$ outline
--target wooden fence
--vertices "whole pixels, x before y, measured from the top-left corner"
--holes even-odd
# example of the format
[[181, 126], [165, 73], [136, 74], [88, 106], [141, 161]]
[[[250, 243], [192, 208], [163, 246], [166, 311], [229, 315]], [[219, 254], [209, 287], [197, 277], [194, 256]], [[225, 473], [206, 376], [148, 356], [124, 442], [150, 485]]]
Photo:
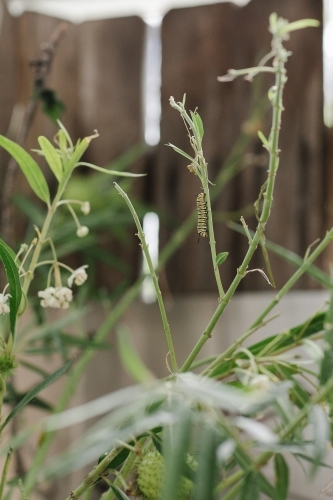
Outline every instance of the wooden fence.
[[[161, 242], [162, 246], [195, 208], [195, 199], [200, 190], [198, 179], [187, 171], [187, 161], [165, 145], [169, 141], [190, 152], [184, 126], [177, 112], [169, 107], [169, 96], [179, 101], [186, 92], [188, 108], [197, 108], [205, 124], [204, 148], [210, 171], [210, 179], [214, 183], [231, 154], [237, 168], [243, 171], [229, 182], [213, 204], [217, 220], [223, 220], [225, 212], [248, 213], [248, 206], [253, 204], [266, 175], [267, 157], [256, 134], [257, 125], [267, 134], [270, 120], [269, 109], [250, 121], [249, 114], [262, 100], [272, 82], [270, 78], [261, 79], [251, 85], [243, 79], [221, 84], [216, 76], [225, 74], [228, 69], [254, 66], [269, 47], [268, 16], [274, 11], [291, 21], [302, 18], [322, 19], [322, 3], [317, 0], [252, 0], [246, 7], [240, 8], [228, 3], [174, 10], [165, 15], [162, 26], [162, 111], [160, 144], [146, 154], [136, 166], [137, 171], [148, 173], [148, 177], [136, 182], [136, 193], [157, 207], [162, 219]], [[142, 68], [145, 27], [141, 18], [129, 17], [70, 25], [57, 50], [49, 85], [56, 90], [67, 108], [63, 120], [73, 138], [89, 135], [97, 128], [101, 137], [92, 143], [85, 160], [103, 166], [143, 138], [142, 99]], [[287, 47], [294, 53], [288, 64], [288, 82], [285, 91], [280, 166], [272, 214], [266, 237], [302, 255], [315, 239], [323, 235], [330, 219], [329, 188], [333, 180], [329, 167], [329, 135], [323, 124], [322, 65], [322, 29], [310, 29], [294, 32]], [[6, 13], [2, 25], [0, 44], [0, 133], [6, 135], [15, 103], [27, 103], [32, 91], [32, 72], [29, 62], [36, 54], [41, 43], [48, 40], [60, 20], [26, 12], [20, 18], [12, 18]], [[203, 240], [197, 245], [197, 234], [194, 228], [187, 241], [167, 264], [162, 282], [174, 292], [202, 292], [215, 290], [208, 242]], [[229, 251], [230, 255], [222, 270], [224, 283], [230, 283], [246, 249], [246, 240], [220, 222], [216, 226], [217, 251]], [[39, 110], [24, 144], [27, 149], [35, 147], [37, 135], [53, 136], [55, 128]], [[271, 262], [278, 286], [291, 274], [291, 267], [272, 255]], [[258, 273], [251, 273], [242, 282], [242, 289], [267, 289], [267, 284]], [[138, 272], [138, 255], [136, 247], [128, 253], [134, 270], [132, 277]], [[28, 193], [25, 182], [17, 172], [15, 186], [20, 192]], [[1, 152], [0, 159], [3, 179], [8, 158]], [[264, 267], [259, 251], [252, 267]], [[307, 277], [299, 285], [307, 288], [315, 286]], [[114, 280], [111, 274], [102, 282], [112, 286]], [[246, 217], [250, 227], [255, 228], [255, 217]], [[238, 149], [233, 148], [241, 132], [242, 136]], [[20, 231], [22, 222], [17, 218], [16, 231]]]

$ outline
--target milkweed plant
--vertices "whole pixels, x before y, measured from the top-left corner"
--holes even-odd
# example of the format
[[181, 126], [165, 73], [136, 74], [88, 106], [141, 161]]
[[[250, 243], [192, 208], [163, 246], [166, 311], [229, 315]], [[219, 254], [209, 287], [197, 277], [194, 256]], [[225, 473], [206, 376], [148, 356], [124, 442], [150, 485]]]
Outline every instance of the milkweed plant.
[[[309, 248], [304, 257], [295, 259], [297, 269], [249, 328], [224, 351], [209, 358], [200, 358], [201, 349], [213, 334], [215, 327], [242, 280], [248, 272], [259, 271], [270, 284], [275, 285], [266, 250], [265, 229], [271, 213], [275, 181], [279, 165], [279, 139], [283, 109], [283, 91], [287, 82], [286, 63], [291, 54], [283, 45], [294, 30], [319, 26], [317, 21], [309, 19], [292, 22], [271, 14], [269, 27], [272, 37], [271, 50], [256, 67], [230, 71], [219, 81], [226, 82], [242, 76], [251, 81], [260, 73], [270, 73], [273, 80], [267, 96], [273, 112], [269, 137], [258, 131], [258, 135], [269, 158], [267, 177], [255, 205], [257, 227], [253, 232], [241, 217], [242, 231], [248, 242], [248, 249], [229, 287], [223, 287], [219, 266], [227, 264], [228, 253], [216, 248], [211, 200], [216, 196], [202, 146], [204, 127], [198, 111], [187, 112], [185, 98], [178, 103], [171, 96], [170, 103], [184, 122], [193, 152], [192, 156], [170, 143], [171, 148], [188, 159], [189, 174], [198, 178], [197, 215], [197, 235], [209, 242], [217, 291], [216, 310], [183, 363], [178, 360], [158, 279], [158, 272], [175, 248], [175, 244], [164, 252], [157, 267], [153, 264], [139, 218], [128, 196], [119, 184], [113, 184], [131, 211], [155, 291], [168, 347], [165, 357], [169, 375], [159, 381], [138, 357], [125, 326], [118, 326], [119, 353], [125, 367], [137, 383], [76, 408], [65, 410], [65, 406], [90, 357], [87, 353], [78, 361], [70, 361], [35, 387], [2, 419], [1, 430], [44, 388], [61, 375], [68, 371], [69, 387], [54, 410], [54, 414], [2, 443], [2, 454], [5, 458], [0, 487], [0, 499], [9, 498], [18, 485], [23, 499], [33, 497], [34, 488], [40, 483], [92, 463], [93, 467], [76, 489], [69, 491], [66, 500], [101, 498], [105, 500], [138, 498], [144, 500], [259, 499], [262, 494], [274, 500], [287, 500], [291, 475], [286, 455], [294, 457], [306, 470], [307, 475], [312, 479], [320, 466], [331, 466], [324, 461], [333, 439], [333, 300], [301, 324], [246, 347], [242, 344], [256, 331], [275, 318], [269, 314], [304, 273], [309, 273], [332, 292], [331, 277], [314, 267], [314, 262], [333, 239], [333, 229], [329, 230], [318, 244]], [[0, 397], [4, 400], [7, 382], [16, 367], [15, 352], [17, 341], [18, 319], [27, 307], [29, 287], [38, 266], [49, 266], [46, 287], [38, 292], [41, 307], [67, 309], [73, 301], [73, 289], [84, 284], [88, 277], [87, 265], [72, 269], [58, 260], [56, 250], [48, 234], [54, 213], [60, 205], [66, 205], [73, 215], [79, 237], [84, 237], [88, 231], [73, 209], [73, 204], [79, 204], [83, 215], [89, 212], [89, 201], [65, 200], [63, 196], [68, 179], [78, 165], [100, 168], [80, 161], [82, 155], [96, 134], [73, 145], [64, 127], [60, 124], [55, 147], [45, 138], [39, 137], [40, 150], [58, 181], [58, 189], [52, 201], [43, 174], [31, 156], [8, 139], [0, 136], [0, 143], [17, 161], [36, 195], [46, 204], [47, 213], [43, 227], [35, 228], [36, 236], [30, 245], [23, 245], [17, 255], [1, 240], [0, 251], [8, 281], [0, 297], [0, 313], [8, 318], [8, 331], [2, 335], [0, 362]], [[37, 430], [43, 433], [30, 467], [24, 476], [7, 484], [7, 476], [12, 450], [18, 449], [27, 437]], [[96, 416], [100, 417], [71, 448], [48, 462], [45, 458], [50, 444], [55, 435], [63, 429]], [[113, 310], [97, 333], [95, 340], [101, 342], [139, 291], [141, 277]], [[263, 252], [267, 270], [249, 268], [251, 260], [260, 245]], [[53, 258], [47, 261], [39, 260], [44, 245], [51, 247]], [[294, 349], [303, 345], [310, 347], [310, 360]], [[321, 495], [331, 495], [333, 485], [329, 484], [322, 489]], [[194, 229], [192, 216], [182, 234]], [[104, 484], [104, 491], [98, 489], [98, 483]]]

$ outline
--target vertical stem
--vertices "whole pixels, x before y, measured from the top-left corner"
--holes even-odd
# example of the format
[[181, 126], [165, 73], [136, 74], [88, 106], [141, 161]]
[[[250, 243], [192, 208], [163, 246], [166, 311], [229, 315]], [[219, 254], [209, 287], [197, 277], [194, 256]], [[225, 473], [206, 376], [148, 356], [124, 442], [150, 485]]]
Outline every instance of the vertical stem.
[[9, 467], [11, 458], [12, 450], [10, 448], [7, 454], [3, 470], [1, 479], [0, 488], [0, 500], [2, 500], [7, 477]]
[[219, 295], [219, 300], [221, 300], [225, 294], [222, 283], [218, 266], [216, 260], [216, 245], [212, 215], [210, 195], [208, 184], [207, 173], [207, 167], [205, 163], [203, 166], [204, 171], [203, 186], [205, 194], [205, 200], [207, 205], [208, 225], [208, 232], [211, 251], [212, 261], [214, 273], [218, 289]]
[[223, 297], [206, 329], [203, 333], [195, 346], [183, 365], [180, 371], [183, 372], [189, 370], [194, 360], [201, 350], [203, 346], [210, 337], [215, 326], [237, 288], [240, 282], [244, 278], [248, 266], [264, 232], [266, 224], [270, 214], [273, 198], [273, 194], [275, 179], [279, 161], [279, 151], [278, 146], [282, 112], [283, 108], [282, 101], [282, 97], [284, 86], [286, 80], [284, 62], [280, 56], [277, 61], [275, 84], [276, 91], [273, 106], [273, 111], [270, 146], [269, 150], [270, 156], [267, 185], [264, 195], [264, 199], [262, 211], [256, 231], [245, 257], [241, 265], [238, 269], [235, 277], [229, 288]]
[[156, 294], [161, 316], [164, 329], [169, 350], [172, 364], [173, 371], [177, 371], [178, 369], [175, 352], [169, 325], [161, 291], [159, 287], [158, 280], [149, 252], [148, 248], [142, 228], [138, 217], [133, 206], [125, 192], [121, 189], [117, 183], [114, 183], [115, 186], [120, 195], [123, 197], [129, 208], [131, 212], [138, 230], [138, 236], [141, 242], [141, 246], [145, 256], [153, 282]]

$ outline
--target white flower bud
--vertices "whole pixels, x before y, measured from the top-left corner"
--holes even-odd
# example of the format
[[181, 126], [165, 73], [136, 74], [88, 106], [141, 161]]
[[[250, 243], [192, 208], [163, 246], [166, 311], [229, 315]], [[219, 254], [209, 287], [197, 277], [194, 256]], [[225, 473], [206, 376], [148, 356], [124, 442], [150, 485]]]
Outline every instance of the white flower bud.
[[3, 293], [0, 293], [0, 314], [8, 314], [10, 311], [10, 309], [7, 303], [9, 297], [12, 297], [8, 294], [4, 295]]
[[87, 279], [88, 276], [85, 270], [88, 266], [89, 265], [84, 265], [75, 270], [68, 279], [68, 286], [72, 288], [73, 282], [78, 286], [81, 286]]
[[73, 297], [72, 292], [69, 288], [65, 287], [60, 287], [56, 288], [52, 287], [49, 287], [43, 291], [38, 291], [38, 296], [42, 298], [41, 302], [41, 306], [45, 308], [50, 308], [67, 309], [69, 306], [69, 302], [71, 302]]
[[88, 227], [84, 226], [80, 226], [77, 230], [78, 231], [76, 233], [78, 237], [82, 238], [86, 236], [89, 232], [89, 231]]
[[81, 204], [81, 211], [84, 215], [88, 215], [90, 212], [90, 203], [87, 201], [86, 201]]

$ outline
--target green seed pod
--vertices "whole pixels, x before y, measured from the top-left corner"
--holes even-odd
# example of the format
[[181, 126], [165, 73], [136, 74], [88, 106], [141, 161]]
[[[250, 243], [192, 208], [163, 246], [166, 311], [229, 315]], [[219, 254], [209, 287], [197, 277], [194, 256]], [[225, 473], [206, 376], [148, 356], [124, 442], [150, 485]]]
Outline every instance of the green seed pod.
[[[144, 500], [160, 500], [163, 488], [165, 484], [165, 464], [163, 456], [156, 450], [146, 453], [143, 457], [137, 468], [137, 483]], [[193, 487], [193, 483], [190, 479], [183, 477], [180, 484], [178, 500], [190, 500]], [[193, 457], [187, 455], [186, 461], [187, 465], [193, 469], [196, 469], [196, 463]]]

